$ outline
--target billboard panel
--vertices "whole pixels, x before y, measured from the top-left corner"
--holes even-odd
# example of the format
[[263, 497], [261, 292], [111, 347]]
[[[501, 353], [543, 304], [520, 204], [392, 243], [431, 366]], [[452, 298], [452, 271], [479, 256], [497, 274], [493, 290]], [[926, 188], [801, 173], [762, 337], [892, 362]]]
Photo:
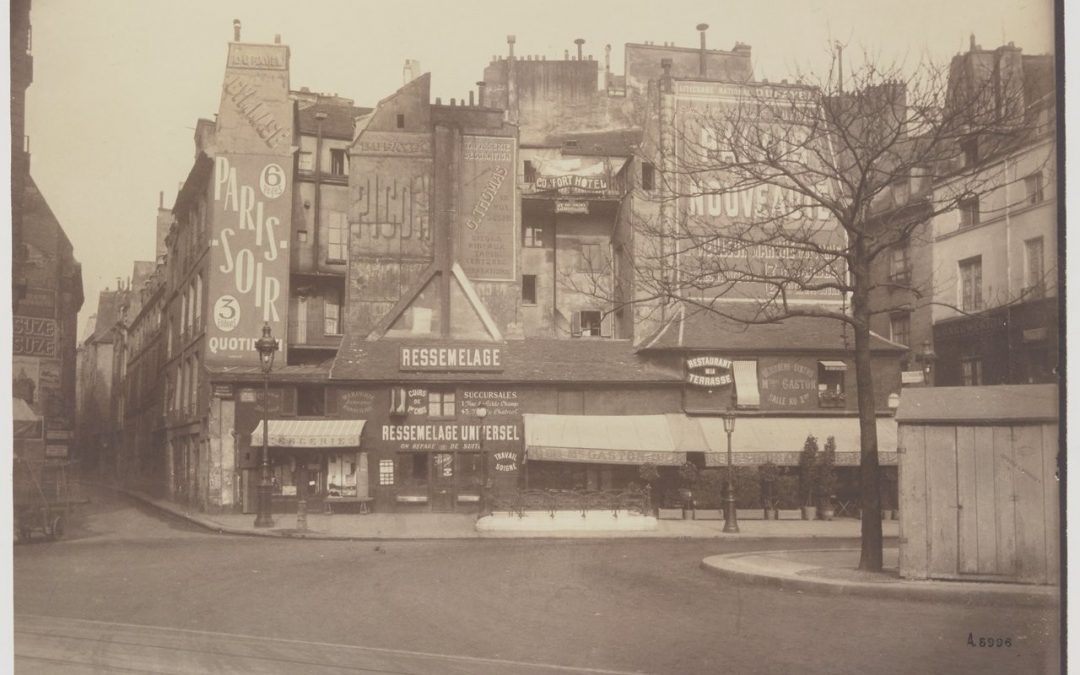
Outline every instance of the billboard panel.
[[828, 210], [812, 202], [777, 173], [767, 181], [751, 181], [747, 172], [719, 168], [725, 164], [755, 164], [749, 152], [764, 147], [783, 156], [787, 166], [804, 169], [798, 179], [813, 182], [813, 191], [824, 195], [835, 189], [826, 170], [819, 171], [820, 158], [831, 152], [826, 140], [804, 126], [797, 110], [818, 105], [810, 89], [754, 84], [676, 82], [676, 154], [681, 170], [675, 181], [679, 197], [680, 266], [693, 277], [703, 296], [723, 295], [726, 300], [758, 301], [776, 294], [775, 280], [795, 279], [785, 287], [788, 302], [840, 303], [843, 299], [837, 290], [797, 287], [840, 280], [846, 272], [842, 260], [821, 250], [843, 248], [846, 235]]
[[479, 280], [512, 281], [516, 279], [515, 257], [516, 253], [517, 229], [515, 215], [515, 142], [513, 138], [477, 136], [463, 136], [461, 186], [462, 221], [457, 226], [456, 260], [470, 278]]

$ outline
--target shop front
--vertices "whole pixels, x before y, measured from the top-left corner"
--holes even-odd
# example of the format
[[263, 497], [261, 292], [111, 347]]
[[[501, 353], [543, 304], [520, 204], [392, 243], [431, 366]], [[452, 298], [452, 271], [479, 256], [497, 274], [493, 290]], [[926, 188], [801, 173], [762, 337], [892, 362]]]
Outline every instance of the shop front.
[[[368, 473], [368, 453], [360, 449], [365, 420], [333, 419], [269, 419], [267, 435], [273, 493], [272, 510], [279, 513], [295, 512], [299, 501], [303, 498], [309, 511], [325, 510], [330, 512], [351, 507], [366, 512], [371, 502]], [[262, 450], [263, 426], [260, 421], [251, 435], [252, 447]], [[252, 483], [257, 483], [259, 468], [254, 473]]]

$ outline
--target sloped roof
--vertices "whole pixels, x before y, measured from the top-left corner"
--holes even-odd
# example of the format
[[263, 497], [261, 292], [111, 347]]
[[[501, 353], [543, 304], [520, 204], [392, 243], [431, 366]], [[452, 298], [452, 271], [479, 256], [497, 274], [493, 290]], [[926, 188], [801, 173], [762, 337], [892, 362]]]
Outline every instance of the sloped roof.
[[[854, 349], [854, 335], [850, 327], [837, 319], [810, 317], [792, 317], [770, 324], [746, 324], [706, 311], [680, 311], [652, 336], [641, 343], [641, 350], [723, 349], [728, 352], [789, 352], [793, 351], [850, 352]], [[893, 342], [871, 332], [871, 350], [902, 352], [908, 348]]]
[[[634, 128], [588, 132], [578, 132], [555, 134], [546, 137], [542, 145], [562, 148], [564, 154], [579, 155], [621, 156], [629, 157], [633, 156], [642, 140], [643, 134], [642, 130]], [[567, 145], [568, 140], [574, 145]]]
[[116, 290], [102, 290], [99, 295], [99, 300], [94, 330], [90, 339], [96, 342], [112, 342], [112, 329], [118, 320], [122, 291]]
[[371, 108], [331, 103], [316, 103], [307, 107], [300, 108], [298, 113], [300, 134], [315, 135], [318, 131], [319, 123], [315, 116], [317, 112], [324, 112], [327, 117], [322, 122], [322, 132], [325, 137], [349, 140], [353, 139], [355, 118], [371, 113]]
[[[325, 382], [329, 374], [330, 366], [330, 359], [320, 364], [275, 366], [272, 371], [272, 379], [276, 382], [284, 381], [295, 382]], [[263, 372], [259, 366], [223, 366], [208, 364], [207, 371], [214, 376], [215, 381], [249, 382], [262, 380]]]
[[403, 372], [398, 369], [399, 347], [423, 344], [446, 344], [432, 341], [391, 339], [367, 340], [363, 336], [347, 335], [343, 339], [330, 373], [330, 380], [374, 381], [428, 381], [569, 382], [579, 383], [600, 382], [675, 383], [682, 381], [682, 373], [652, 364], [637, 354], [631, 342], [626, 340], [560, 339], [536, 339], [512, 340], [497, 344], [504, 347], [502, 372]]

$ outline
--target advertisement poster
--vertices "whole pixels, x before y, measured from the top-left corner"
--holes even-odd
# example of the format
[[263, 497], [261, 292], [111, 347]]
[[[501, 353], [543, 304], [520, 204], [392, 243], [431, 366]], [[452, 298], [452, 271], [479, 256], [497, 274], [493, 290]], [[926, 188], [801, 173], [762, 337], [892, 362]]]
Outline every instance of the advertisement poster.
[[513, 138], [465, 136], [463, 142], [461, 188], [462, 217], [459, 223], [456, 256], [458, 262], [469, 277], [476, 280], [515, 281], [515, 256], [517, 231], [515, 215], [515, 175], [514, 171], [515, 143]]

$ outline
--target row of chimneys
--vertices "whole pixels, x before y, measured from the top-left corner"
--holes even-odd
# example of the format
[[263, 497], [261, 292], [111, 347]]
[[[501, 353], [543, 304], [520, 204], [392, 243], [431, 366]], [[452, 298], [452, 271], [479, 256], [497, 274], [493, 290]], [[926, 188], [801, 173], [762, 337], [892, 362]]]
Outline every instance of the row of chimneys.
[[[241, 41], [241, 21], [238, 19], [234, 19], [233, 24], [234, 37], [233, 42], [237, 42], [237, 43]], [[275, 34], [274, 39], [274, 44], [281, 44], [281, 34]]]

